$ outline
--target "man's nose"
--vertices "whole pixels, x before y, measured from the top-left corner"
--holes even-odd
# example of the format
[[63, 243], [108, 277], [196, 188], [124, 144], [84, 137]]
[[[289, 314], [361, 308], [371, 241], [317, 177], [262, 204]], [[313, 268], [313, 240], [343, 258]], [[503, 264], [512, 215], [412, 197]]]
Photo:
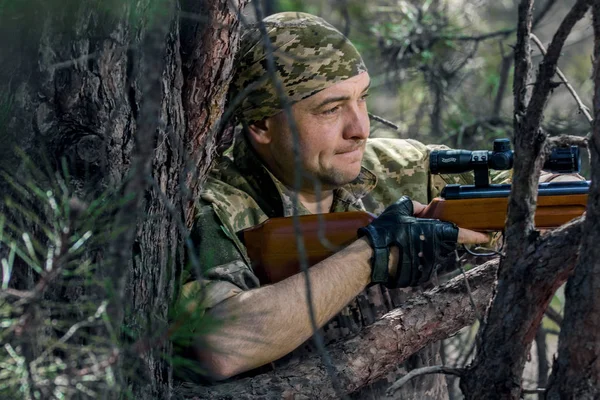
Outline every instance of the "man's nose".
[[356, 104], [348, 108], [343, 134], [345, 139], [360, 140], [364, 140], [369, 137], [370, 129], [370, 123], [366, 107]]

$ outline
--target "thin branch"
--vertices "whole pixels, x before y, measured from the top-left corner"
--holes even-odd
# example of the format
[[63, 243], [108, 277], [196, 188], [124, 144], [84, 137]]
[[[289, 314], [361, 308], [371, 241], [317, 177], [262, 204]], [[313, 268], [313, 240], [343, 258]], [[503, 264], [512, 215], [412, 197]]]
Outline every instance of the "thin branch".
[[544, 331], [547, 335], [551, 335], [558, 336], [560, 335], [560, 331], [551, 329], [544, 329]]
[[[98, 58], [102, 54], [99, 52], [94, 52], [92, 53], [86, 54], [79, 57], [64, 61], [55, 63], [49, 65], [49, 68], [58, 69], [71, 68], [78, 64], [83, 64], [89, 60]], [[123, 46], [124, 51], [129, 48], [124, 46]]]
[[[526, 131], [534, 131], [540, 124], [543, 110], [546, 104], [551, 88], [550, 81], [556, 72], [558, 59], [561, 54], [562, 48], [569, 34], [577, 22], [581, 20], [591, 5], [591, 0], [578, 0], [565, 17], [561, 23], [554, 36], [540, 65], [539, 70], [530, 103], [527, 106], [527, 120], [525, 124]], [[530, 36], [531, 32], [526, 32]]]
[[387, 389], [386, 394], [390, 396], [399, 389], [410, 380], [419, 376], [430, 374], [439, 374], [439, 373], [461, 377], [464, 375], [465, 370], [461, 368], [454, 368], [440, 365], [438, 366], [432, 366], [420, 368], [411, 371], [393, 384]]
[[[556, 69], [556, 73], [565, 85], [567, 89], [571, 94], [575, 100], [577, 104], [579, 109], [583, 114], [592, 126], [593, 119], [590, 113], [590, 109], [584, 104], [572, 86], [568, 81], [566, 77], [557, 65]], [[546, 56], [547, 52], [545, 48], [539, 39], [534, 33], [530, 33], [530, 37], [533, 42], [537, 45], [541, 53]]]
[[375, 115], [371, 113], [368, 113], [369, 118], [373, 120], [381, 123], [393, 129], [398, 131], [400, 129], [399, 126], [390, 121], [379, 116]]
[[67, 342], [80, 328], [85, 327], [92, 326], [93, 323], [104, 315], [108, 301], [103, 301], [95, 313], [95, 314], [87, 318], [86, 320], [78, 322], [71, 326], [67, 332], [57, 341], [44, 349], [43, 353], [34, 360], [31, 364], [36, 366], [46, 357], [58, 346]]
[[530, 44], [528, 38], [531, 29], [532, 1], [521, 1], [519, 8], [519, 18], [517, 28], [517, 41], [513, 51], [515, 65], [514, 68], [513, 93], [514, 97], [514, 113], [517, 120], [524, 115], [527, 105], [529, 99], [527, 86], [531, 67]]
[[[538, 387], [546, 387], [547, 385], [549, 369], [549, 364], [547, 356], [547, 331], [541, 326], [537, 330], [535, 341], [537, 353], [538, 367], [538, 376], [537, 383]], [[539, 399], [543, 400], [543, 395], [540, 394]]]
[[522, 389], [521, 393], [524, 394], [545, 394], [546, 390], [547, 389], [542, 388], [539, 388], [535, 389]]
[[478, 35], [460, 35], [456, 36], [450, 35], [441, 35], [434, 38], [435, 39], [447, 40], [456, 41], [473, 41], [478, 42], [489, 39], [499, 37], [505, 37], [510, 35], [516, 32], [516, 28], [510, 28]]
[[74, 375], [80, 377], [86, 376], [95, 371], [103, 371], [107, 369], [113, 365], [116, 364], [119, 359], [119, 350], [115, 348], [112, 352], [110, 356], [100, 363], [92, 365], [93, 366], [83, 368], [75, 371]]
[[470, 303], [472, 307], [476, 317], [480, 324], [483, 323], [482, 317], [476, 305], [468, 280], [464, 266], [460, 262], [460, 258], [456, 249], [455, 254], [456, 262], [459, 268], [464, 279], [465, 284]]
[[536, 28], [554, 5], [556, 2], [556, 0], [550, 0], [548, 1], [547, 1], [543, 9], [533, 18], [532, 29]]
[[[500, 80], [497, 94], [494, 102], [493, 115], [495, 116], [499, 116], [506, 87], [509, 79], [510, 71], [514, 56], [514, 50], [509, 54], [505, 56], [502, 42], [500, 42], [500, 50], [502, 57], [500, 73]], [[556, 2], [556, 0], [549, 0], [541, 11], [533, 18], [532, 29], [535, 29], [545, 17]]]
[[448, 80], [460, 71], [463, 71], [463, 69], [467, 64], [473, 58], [477, 52], [479, 47], [479, 42], [475, 42], [475, 43], [472, 50], [454, 69], [449, 71], [445, 71], [444, 76], [444, 80]]
[[0, 290], [0, 298], [8, 297], [9, 296], [16, 297], [22, 299], [30, 299], [36, 296], [33, 290], [21, 290], [10, 288], [5, 288], [7, 289]]
[[545, 313], [546, 317], [547, 317], [552, 321], [558, 325], [561, 326], [563, 321], [563, 317], [560, 313], [549, 306], [546, 310]]
[[559, 135], [559, 136], [548, 138], [548, 148], [559, 147], [564, 147], [574, 145], [580, 147], [587, 147], [589, 142], [588, 137], [584, 137], [569, 135]]

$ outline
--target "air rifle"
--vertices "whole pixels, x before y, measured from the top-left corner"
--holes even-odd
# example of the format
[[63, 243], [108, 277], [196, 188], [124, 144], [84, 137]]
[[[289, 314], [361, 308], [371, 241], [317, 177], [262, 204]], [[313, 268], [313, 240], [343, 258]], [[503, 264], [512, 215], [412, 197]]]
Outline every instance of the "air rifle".
[[[291, 217], [272, 218], [255, 227], [243, 231], [243, 237], [254, 271], [262, 284], [274, 283], [300, 272], [299, 253], [296, 243], [297, 234], [302, 233], [308, 267], [314, 265], [356, 240], [357, 229], [367, 225], [376, 217], [368, 212], [357, 211], [299, 216], [297, 230]], [[432, 151], [430, 155], [430, 171], [434, 174], [449, 174], [473, 171], [475, 179], [474, 185], [447, 185], [442, 191], [440, 197], [434, 199], [417, 217], [438, 219], [456, 223], [459, 227], [480, 231], [499, 231], [504, 228], [511, 185], [507, 184], [489, 184], [489, 170], [507, 170], [512, 168], [514, 156], [509, 139], [496, 139], [492, 151], [444, 150]], [[540, 228], [555, 228], [585, 213], [590, 182], [586, 181], [539, 183], [535, 225]], [[575, 146], [565, 148], [555, 148], [544, 165], [544, 170], [560, 173], [579, 172], [580, 164], [579, 149]]]

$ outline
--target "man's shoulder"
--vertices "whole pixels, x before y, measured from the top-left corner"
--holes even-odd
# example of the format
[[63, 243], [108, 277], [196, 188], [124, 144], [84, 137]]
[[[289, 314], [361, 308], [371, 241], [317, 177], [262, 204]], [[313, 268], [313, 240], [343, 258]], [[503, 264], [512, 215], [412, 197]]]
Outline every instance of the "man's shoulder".
[[416, 140], [410, 139], [388, 138], [369, 138], [367, 142], [365, 154], [365, 161], [373, 163], [398, 162], [400, 159], [407, 162], [417, 162], [421, 163], [428, 158], [429, 150], [428, 146]]
[[222, 160], [216, 164], [215, 168], [210, 172], [203, 186], [200, 196], [201, 202], [206, 205], [210, 205], [212, 209], [223, 223], [234, 232], [253, 226], [265, 220], [266, 216], [255, 200], [248, 192], [244, 190], [245, 178], [243, 174], [236, 168], [234, 164], [226, 160]]
[[377, 176], [377, 184], [374, 190], [362, 200], [365, 206], [371, 212], [379, 213], [388, 205], [395, 201], [403, 195], [407, 195], [420, 202], [427, 202], [428, 197], [429, 157], [429, 148], [418, 141], [410, 139], [384, 138], [374, 138], [368, 140], [362, 165]]
[[428, 164], [429, 158], [429, 151], [428, 147], [418, 141], [410, 139], [380, 138], [368, 139], [363, 162], [363, 166], [373, 172], [379, 180], [384, 180], [389, 179], [398, 180], [398, 183], [406, 183], [411, 180], [417, 180], [419, 183], [426, 182], [426, 175], [429, 170]]

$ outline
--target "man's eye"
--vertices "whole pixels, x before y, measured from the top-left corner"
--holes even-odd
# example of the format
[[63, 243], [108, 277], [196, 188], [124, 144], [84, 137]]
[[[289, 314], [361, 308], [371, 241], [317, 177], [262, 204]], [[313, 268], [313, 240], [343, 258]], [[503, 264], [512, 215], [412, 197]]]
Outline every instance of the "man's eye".
[[325, 115], [328, 115], [333, 114], [338, 111], [340, 107], [338, 106], [337, 106], [330, 109], [323, 111], [324, 116]]
[[360, 99], [361, 101], [365, 101], [366, 99], [369, 95], [369, 93], [366, 93], [362, 95]]

